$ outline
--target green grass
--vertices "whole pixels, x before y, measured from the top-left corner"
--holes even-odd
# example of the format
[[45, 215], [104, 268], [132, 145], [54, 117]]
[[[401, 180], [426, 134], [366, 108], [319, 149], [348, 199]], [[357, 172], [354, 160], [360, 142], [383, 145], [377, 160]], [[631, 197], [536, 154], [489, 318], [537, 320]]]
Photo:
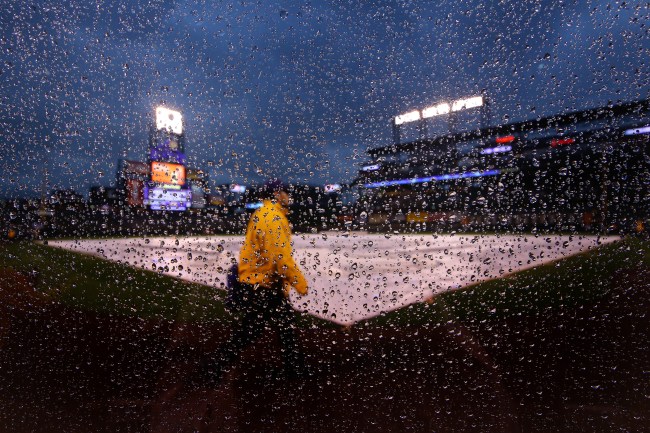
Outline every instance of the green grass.
[[443, 293], [434, 297], [431, 303], [416, 304], [367, 320], [364, 326], [402, 326], [426, 323], [441, 323], [451, 320], [457, 320], [467, 322], [501, 319], [514, 316], [540, 315], [547, 311], [559, 308], [574, 308], [603, 298], [615, 282], [619, 271], [643, 267], [650, 268], [650, 241], [634, 238], [628, 238], [622, 241], [601, 246], [596, 249], [561, 260], [517, 273], [503, 278], [476, 284], [459, 290]]
[[4, 245], [0, 250], [0, 267], [10, 268], [22, 273], [34, 275], [32, 279], [38, 292], [51, 299], [81, 310], [165, 320], [198, 321], [213, 321], [230, 320], [230, 316], [224, 310], [222, 301], [224, 296], [223, 291], [198, 284], [190, 283], [162, 275], [152, 271], [140, 270], [123, 264], [111, 262], [90, 256], [29, 242], [19, 242]]

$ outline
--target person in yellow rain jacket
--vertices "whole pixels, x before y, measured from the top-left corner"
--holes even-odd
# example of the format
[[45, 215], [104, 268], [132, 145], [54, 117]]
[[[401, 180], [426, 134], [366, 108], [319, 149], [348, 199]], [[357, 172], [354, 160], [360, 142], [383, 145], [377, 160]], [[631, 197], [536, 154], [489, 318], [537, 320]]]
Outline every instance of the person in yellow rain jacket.
[[293, 287], [301, 296], [307, 293], [307, 282], [305, 278], [292, 257], [291, 232], [287, 216], [290, 199], [287, 189], [281, 181], [273, 180], [265, 183], [265, 188], [273, 197], [265, 200], [262, 207], [256, 210], [249, 221], [244, 244], [240, 252], [239, 269], [239, 281], [246, 284], [255, 285], [262, 289], [270, 289], [282, 287], [287, 297]]
[[308, 292], [307, 280], [292, 257], [291, 230], [287, 217], [290, 201], [287, 185], [275, 178], [266, 182], [263, 188], [265, 199], [262, 206], [253, 213], [248, 224], [244, 244], [240, 252], [239, 267], [239, 288], [243, 300], [239, 308], [242, 314], [240, 322], [226, 343], [214, 353], [202, 364], [197, 385], [218, 382], [223, 374], [234, 362], [245, 348], [259, 338], [267, 326], [277, 329], [280, 337], [285, 374], [289, 379], [305, 375], [302, 352], [298, 346], [295, 330], [295, 313], [288, 301], [289, 294], [292, 289], [302, 296]]

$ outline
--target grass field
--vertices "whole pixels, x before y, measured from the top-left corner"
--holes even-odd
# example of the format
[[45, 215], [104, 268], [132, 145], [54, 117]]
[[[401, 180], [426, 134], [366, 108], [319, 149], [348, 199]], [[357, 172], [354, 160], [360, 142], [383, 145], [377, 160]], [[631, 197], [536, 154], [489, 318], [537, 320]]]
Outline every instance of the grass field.
[[230, 316], [224, 311], [222, 299], [225, 293], [205, 286], [168, 277], [155, 272], [135, 269], [126, 265], [25, 241], [16, 243], [6, 244], [0, 250], [0, 267], [8, 268], [29, 276], [37, 292], [46, 298], [60, 302], [77, 309], [112, 314], [134, 316], [151, 319], [197, 321], [227, 320]]
[[[11, 269], [29, 277], [37, 292], [46, 298], [60, 302], [77, 309], [108, 314], [135, 316], [148, 319], [195, 322], [229, 321], [233, 318], [223, 309], [224, 292], [210, 287], [165, 276], [157, 272], [138, 269], [122, 264], [29, 242], [15, 242], [0, 245], [0, 268]], [[574, 306], [593, 301], [604, 295], [619, 272], [650, 266], [650, 241], [637, 238], [628, 238], [560, 261], [519, 272], [508, 276], [436, 295], [431, 303], [419, 303], [360, 322], [359, 326], [410, 324], [451, 320], [469, 321], [520, 315], [542, 314], [549, 309]], [[302, 326], [334, 326], [324, 321], [303, 315]]]

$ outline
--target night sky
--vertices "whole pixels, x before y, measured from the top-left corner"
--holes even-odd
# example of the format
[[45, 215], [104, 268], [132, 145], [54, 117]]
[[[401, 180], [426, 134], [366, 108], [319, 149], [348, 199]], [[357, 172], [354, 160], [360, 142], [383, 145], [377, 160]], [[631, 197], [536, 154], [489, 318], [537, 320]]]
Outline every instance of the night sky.
[[91, 185], [113, 185], [118, 159], [146, 160], [148, 129], [155, 106], [162, 103], [184, 114], [189, 165], [208, 170], [214, 183], [257, 183], [269, 176], [281, 176], [288, 181], [315, 184], [352, 181], [367, 149], [392, 143], [391, 119], [397, 114], [486, 91], [491, 101], [492, 123], [497, 124], [648, 98], [650, 83], [648, 57], [650, 53], [649, 10], [644, 2], [502, 1], [349, 1], [171, 2], [156, 0], [123, 2], [74, 0], [69, 4], [57, 1], [32, 2], [11, 1], [0, 10], [0, 197], [38, 196], [46, 169], [50, 189], [73, 188], [85, 195]]

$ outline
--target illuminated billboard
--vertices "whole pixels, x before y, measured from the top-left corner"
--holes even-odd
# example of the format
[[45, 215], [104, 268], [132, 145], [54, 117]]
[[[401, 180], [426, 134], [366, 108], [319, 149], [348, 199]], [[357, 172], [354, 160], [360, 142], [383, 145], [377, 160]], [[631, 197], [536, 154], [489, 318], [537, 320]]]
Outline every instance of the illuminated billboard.
[[645, 126], [643, 127], [636, 128], [630, 129], [628, 129], [624, 131], [624, 135], [629, 136], [629, 135], [633, 135], [650, 134], [650, 126]]
[[192, 205], [192, 195], [190, 190], [174, 190], [158, 187], [145, 187], [145, 204], [150, 206], [153, 210], [185, 210]]
[[551, 141], [551, 147], [555, 148], [561, 146], [569, 145], [575, 143], [575, 139], [573, 138], [568, 137], [564, 138], [553, 138]]
[[166, 130], [178, 135], [182, 135], [183, 131], [182, 116], [180, 112], [168, 109], [164, 107], [156, 107], [156, 126], [157, 130]]
[[184, 165], [162, 162], [151, 162], [151, 181], [158, 183], [178, 185], [185, 185], [185, 169]]
[[372, 171], [376, 171], [380, 169], [382, 165], [378, 164], [372, 164], [370, 165], [362, 166], [360, 170], [368, 172]]
[[512, 151], [512, 146], [508, 145], [501, 145], [503, 146], [499, 146], [488, 148], [482, 149], [480, 152], [481, 154], [486, 155], [494, 154], [499, 153], [504, 153]]

